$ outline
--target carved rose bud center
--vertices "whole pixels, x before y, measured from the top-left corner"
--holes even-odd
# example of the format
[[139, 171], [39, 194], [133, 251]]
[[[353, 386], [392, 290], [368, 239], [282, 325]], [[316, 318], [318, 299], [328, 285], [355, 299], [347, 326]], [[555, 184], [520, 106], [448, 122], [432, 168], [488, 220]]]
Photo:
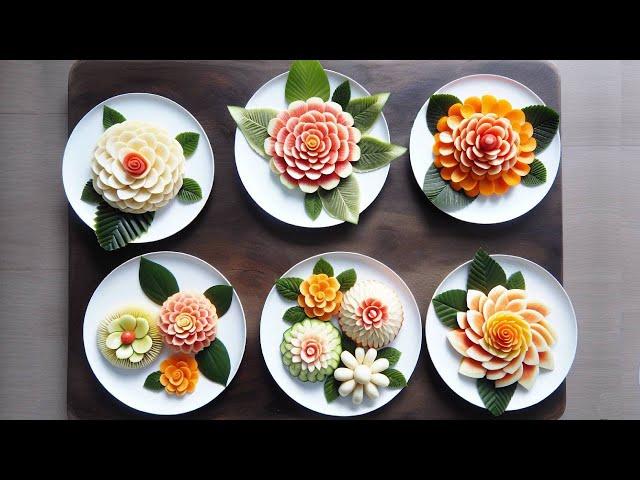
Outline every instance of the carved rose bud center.
[[321, 356], [322, 352], [322, 348], [320, 344], [317, 340], [308, 340], [304, 341], [301, 347], [301, 356], [304, 361], [308, 363], [314, 362], [316, 360]]
[[175, 325], [182, 331], [192, 329], [194, 322], [194, 317], [187, 313], [180, 313], [176, 319]]
[[148, 164], [146, 160], [139, 154], [135, 152], [131, 152], [124, 156], [123, 163], [123, 167], [130, 175], [135, 176], [140, 176], [144, 174], [148, 168]]
[[121, 334], [121, 343], [125, 345], [128, 345], [132, 343], [135, 339], [135, 333], [131, 331], [126, 331]]
[[495, 149], [499, 146], [497, 137], [495, 135], [487, 133], [481, 137], [480, 142], [480, 146], [483, 151], [490, 151]]
[[317, 149], [318, 148], [320, 144], [320, 140], [318, 136], [314, 134], [309, 134], [304, 140], [305, 146], [306, 144], [307, 149], [312, 150], [312, 151]]

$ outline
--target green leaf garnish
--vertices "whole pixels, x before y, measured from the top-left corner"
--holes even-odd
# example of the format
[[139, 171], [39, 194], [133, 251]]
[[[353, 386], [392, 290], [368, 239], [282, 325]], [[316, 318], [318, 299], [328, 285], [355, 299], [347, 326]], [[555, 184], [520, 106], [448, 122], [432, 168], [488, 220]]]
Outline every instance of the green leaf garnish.
[[233, 287], [229, 285], [216, 285], [211, 287], [204, 292], [205, 297], [207, 297], [216, 308], [217, 316], [220, 318], [229, 310], [233, 297]]
[[316, 263], [313, 269], [313, 274], [320, 274], [324, 273], [329, 277], [334, 277], [334, 270], [330, 263], [322, 258], [320, 258]]
[[358, 144], [361, 152], [360, 159], [352, 164], [355, 172], [369, 172], [383, 167], [387, 165], [393, 160], [399, 157], [405, 153], [407, 149], [403, 147], [382, 141], [372, 137], [364, 136]]
[[335, 400], [339, 397], [338, 384], [332, 373], [326, 377], [324, 384], [324, 393], [327, 403], [330, 403]]
[[201, 200], [203, 197], [201, 188], [197, 181], [193, 179], [189, 178], [183, 178], [183, 184], [177, 195], [181, 200], [188, 203], [192, 203]]
[[338, 86], [335, 90], [332, 96], [331, 100], [341, 105], [342, 109], [346, 110], [350, 100], [351, 96], [351, 92], [349, 80], [346, 80]]
[[194, 153], [197, 147], [199, 140], [200, 134], [193, 132], [184, 132], [179, 134], [175, 137], [182, 147], [183, 151], [185, 157], [189, 157]]
[[465, 207], [474, 201], [476, 197], [470, 197], [461, 191], [455, 191], [448, 182], [441, 178], [438, 168], [433, 163], [426, 173], [423, 185], [423, 190], [428, 199], [436, 206], [445, 211], [451, 211], [460, 209]]
[[388, 368], [388, 369], [382, 372], [381, 373], [389, 378], [390, 382], [387, 388], [403, 388], [408, 384], [404, 376], [401, 372], [397, 370], [392, 368]]
[[467, 308], [466, 298], [467, 294], [466, 290], [455, 289], [443, 292], [433, 298], [432, 302], [437, 316], [444, 325], [450, 328], [457, 328], [457, 313], [461, 310], [466, 312]]
[[154, 218], [155, 212], [148, 212], [141, 214], [136, 214], [126, 213], [112, 207], [105, 202], [100, 202], [96, 210], [96, 214], [94, 220], [95, 230], [99, 245], [105, 250], [110, 251], [123, 247], [134, 240], [147, 231]]
[[322, 210], [322, 203], [318, 191], [313, 193], [306, 193], [305, 195], [304, 204], [305, 210], [307, 214], [312, 220], [316, 220], [320, 214]]
[[330, 190], [318, 189], [322, 202], [322, 204], [327, 213], [334, 218], [356, 224], [358, 223], [360, 207], [360, 195], [358, 183], [354, 175], [341, 180], [337, 187]]
[[161, 371], [157, 371], [148, 375], [143, 384], [144, 388], [151, 389], [149, 390], [159, 391], [164, 389], [164, 386], [160, 382]]
[[320, 62], [313, 60], [301, 60], [293, 62], [289, 71], [285, 88], [285, 97], [287, 104], [297, 100], [305, 101], [312, 97], [319, 97], [324, 101], [328, 101], [330, 94], [330, 87], [327, 75]]
[[499, 264], [489, 256], [487, 252], [480, 248], [476, 253], [469, 269], [467, 284], [467, 290], [473, 289], [481, 291], [487, 295], [492, 288], [498, 285], [506, 285], [507, 280], [505, 272]]
[[389, 97], [390, 93], [381, 93], [370, 96], [357, 98], [351, 100], [347, 106], [346, 111], [352, 115], [354, 119], [354, 126], [360, 130], [363, 134], [370, 130], [380, 114]]
[[300, 286], [303, 281], [303, 279], [295, 277], [284, 277], [277, 280], [275, 284], [277, 290], [280, 295], [289, 300], [297, 300], [297, 298], [300, 293]]
[[351, 268], [339, 274], [336, 278], [340, 284], [340, 291], [345, 292], [354, 286], [357, 280], [357, 275], [355, 269]]
[[264, 108], [248, 110], [240, 107], [228, 106], [228, 110], [236, 123], [238, 127], [253, 150], [265, 159], [271, 159], [264, 151], [264, 142], [269, 136], [267, 129], [270, 121], [277, 116], [278, 111], [273, 109]]
[[346, 334], [342, 333], [341, 334], [341, 343], [342, 349], [343, 351], [347, 351], [353, 354], [355, 353], [356, 345], [354, 341], [349, 338]]
[[477, 381], [477, 390], [486, 408], [495, 416], [499, 416], [504, 413], [517, 387], [517, 382], [505, 387], [497, 388], [496, 389], [494, 381], [488, 380], [485, 378], [479, 378]]
[[100, 204], [103, 200], [100, 194], [94, 189], [92, 180], [88, 180], [83, 189], [81, 195], [81, 200], [85, 201], [92, 204]]
[[293, 324], [304, 320], [308, 318], [303, 308], [299, 306], [294, 306], [286, 310], [283, 316], [283, 320], [288, 323]]
[[401, 356], [401, 352], [393, 347], [386, 347], [378, 350], [377, 354], [376, 359], [385, 358], [389, 361], [389, 366], [392, 367], [398, 362]]
[[542, 162], [538, 159], [534, 159], [530, 166], [530, 170], [528, 174], [521, 179], [522, 184], [529, 187], [537, 186], [542, 184], [546, 182], [547, 177], [547, 173], [546, 168]]
[[142, 289], [149, 299], [161, 306], [167, 298], [179, 291], [179, 287], [176, 279], [172, 273], [165, 267], [144, 257], [141, 257], [139, 267], [139, 282]]
[[525, 115], [526, 121], [530, 123], [533, 127], [533, 137], [536, 141], [536, 147], [534, 151], [536, 154], [542, 152], [552, 141], [559, 127], [559, 115], [556, 111], [545, 105], [533, 105], [521, 109]]
[[506, 284], [506, 288], [511, 289], [520, 289], [525, 290], [525, 280], [523, 274], [519, 271], [518, 271], [509, 276]]
[[438, 121], [444, 116], [448, 116], [448, 111], [451, 106], [457, 103], [462, 103], [456, 96], [447, 94], [434, 94], [430, 97], [426, 112], [427, 125], [430, 132], [434, 135], [438, 133], [437, 126]]
[[122, 114], [115, 110], [105, 105], [103, 108], [103, 126], [106, 130], [113, 125], [126, 121], [126, 118]]
[[230, 359], [226, 348], [218, 336], [209, 346], [197, 353], [195, 357], [198, 364], [198, 369], [205, 377], [214, 382], [226, 386], [230, 373]]

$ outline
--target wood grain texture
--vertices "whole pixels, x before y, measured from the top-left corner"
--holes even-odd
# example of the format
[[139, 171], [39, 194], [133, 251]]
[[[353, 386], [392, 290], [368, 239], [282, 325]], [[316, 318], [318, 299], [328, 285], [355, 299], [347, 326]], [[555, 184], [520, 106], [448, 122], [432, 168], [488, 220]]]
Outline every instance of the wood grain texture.
[[[259, 86], [288, 68], [289, 62], [81, 62], [74, 65], [69, 78], [69, 131], [89, 109], [106, 98], [129, 91], [146, 91], [169, 97], [188, 109], [201, 123], [210, 138], [216, 157], [216, 182], [209, 202], [194, 223], [173, 237], [150, 245], [132, 245], [115, 252], [104, 252], [97, 244], [93, 233], [70, 211], [69, 246], [70, 298], [68, 392], [68, 408], [70, 418], [127, 418], [140, 416], [111, 397], [96, 380], [87, 364], [82, 341], [82, 322], [89, 298], [101, 280], [116, 266], [135, 255], [156, 250], [175, 250], [197, 255], [220, 269], [235, 286], [245, 309], [248, 330], [246, 351], [236, 378], [219, 398], [186, 418], [319, 418], [287, 397], [273, 381], [263, 361], [258, 340], [258, 325], [263, 302], [274, 280], [295, 263], [314, 254], [335, 250], [353, 250], [379, 259], [400, 274], [415, 295], [423, 318], [434, 290], [448, 272], [471, 257], [480, 244], [493, 253], [506, 253], [530, 258], [562, 279], [562, 215], [560, 174], [547, 197], [529, 214], [505, 224], [478, 227], [457, 221], [431, 206], [414, 180], [407, 155], [393, 163], [388, 179], [377, 201], [362, 215], [359, 226], [342, 225], [315, 232], [286, 225], [266, 215], [247, 195], [237, 175], [233, 151], [235, 124], [225, 109], [228, 104], [244, 105]], [[526, 83], [551, 106], [560, 111], [560, 84], [555, 68], [545, 62], [502, 62], [326, 61], [323, 66], [348, 74], [372, 92], [392, 91], [385, 113], [394, 143], [407, 146], [413, 118], [429, 94], [447, 82], [464, 75], [489, 72], [506, 75]], [[446, 387], [432, 366], [423, 342], [423, 350], [408, 387], [384, 408], [366, 416], [375, 419], [491, 418], [485, 410], [467, 404]], [[502, 418], [559, 418], [565, 409], [565, 384], [538, 406], [507, 414]]]

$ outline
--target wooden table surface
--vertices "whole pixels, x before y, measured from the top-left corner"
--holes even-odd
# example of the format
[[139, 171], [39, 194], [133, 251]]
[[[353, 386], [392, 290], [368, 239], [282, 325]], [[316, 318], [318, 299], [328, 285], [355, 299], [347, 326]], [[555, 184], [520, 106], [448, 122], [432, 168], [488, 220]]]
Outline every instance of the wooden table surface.
[[[564, 283], [576, 307], [580, 329], [578, 355], [567, 380], [567, 405], [564, 418], [640, 418], [638, 391], [638, 348], [640, 344], [640, 324], [635, 320], [640, 310], [634, 301], [640, 291], [637, 270], [640, 265], [635, 248], [640, 237], [635, 210], [640, 196], [628, 182], [640, 174], [640, 165], [635, 159], [640, 152], [639, 122], [635, 109], [640, 98], [640, 62], [557, 62], [562, 76], [562, 114], [564, 221]], [[0, 62], [0, 144], [3, 148], [3, 171], [10, 180], [0, 194], [0, 217], [3, 227], [0, 245], [1, 307], [15, 314], [5, 317], [1, 337], [3, 355], [13, 367], [0, 369], [0, 418], [66, 418], [67, 410], [66, 398], [68, 294], [66, 283], [69, 269], [67, 254], [67, 206], [60, 180], [60, 161], [67, 135], [66, 90], [68, 72], [72, 62]], [[252, 208], [255, 220], [276, 237], [282, 234]], [[439, 224], [437, 214], [423, 208], [419, 222]], [[293, 254], [282, 262], [284, 267], [270, 266], [277, 275], [296, 259], [311, 254]], [[407, 390], [383, 411], [397, 409], [412, 390]], [[409, 274], [409, 283], [416, 294], [420, 279]], [[374, 213], [384, 202], [387, 187], [372, 208]], [[411, 271], [412, 265], [398, 265], [388, 262], [394, 269]], [[408, 177], [408, 172], [394, 168], [391, 174]], [[286, 408], [287, 415], [297, 415], [292, 403]], [[400, 134], [389, 121], [394, 142]], [[298, 248], [310, 241], [301, 235]], [[414, 193], [406, 197], [417, 201], [418, 195]], [[380, 256], [375, 249], [363, 252]], [[214, 405], [223, 404], [226, 393]], [[213, 139], [218, 162], [218, 143]], [[104, 266], [104, 274], [112, 267]]]

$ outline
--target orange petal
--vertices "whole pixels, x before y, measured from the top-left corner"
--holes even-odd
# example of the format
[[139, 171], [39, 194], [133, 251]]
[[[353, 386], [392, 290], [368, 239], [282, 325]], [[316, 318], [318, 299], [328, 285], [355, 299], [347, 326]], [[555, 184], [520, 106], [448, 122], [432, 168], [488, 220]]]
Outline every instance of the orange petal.
[[465, 190], [465, 194], [470, 197], [474, 197], [478, 196], [479, 192], [480, 192], [478, 183], [476, 186], [470, 190]]
[[500, 195], [502, 195], [507, 192], [510, 187], [509, 186], [502, 178], [498, 178], [494, 183], [495, 194]]
[[521, 177], [516, 173], [510, 170], [503, 172], [502, 177], [505, 182], [510, 186], [514, 186], [520, 183], [521, 179]]
[[189, 385], [186, 391], [186, 392], [191, 393], [194, 391], [195, 391], [195, 389], [197, 382], [193, 381], [191, 381], [190, 380]]
[[439, 150], [440, 146], [439, 142], [435, 142], [432, 148], [432, 153], [435, 155], [439, 155]]
[[447, 156], [440, 156], [438, 157], [441, 164], [445, 167], [453, 167], [458, 165], [458, 162], [453, 155], [449, 155]]
[[450, 184], [454, 191], [459, 191], [462, 189], [462, 185], [459, 183], [451, 181]]
[[476, 187], [478, 181], [474, 179], [469, 175], [461, 182], [461, 184], [464, 189], [464, 190], [469, 191]]
[[460, 103], [454, 103], [448, 110], [448, 115], [449, 117], [456, 116], [461, 116], [461, 110], [462, 104]]
[[529, 173], [530, 169], [529, 165], [518, 161], [512, 168], [511, 170], [518, 174], [518, 175], [523, 176], [527, 175]]
[[433, 163], [437, 168], [441, 168], [442, 167], [441, 158], [444, 158], [439, 155], [435, 155], [434, 158]]
[[511, 105], [507, 100], [502, 99], [497, 102], [495, 106], [494, 114], [495, 113], [500, 117], [502, 117], [512, 110], [512, 106]]
[[452, 172], [451, 177], [451, 181], [456, 183], [460, 183], [461, 182], [468, 176], [468, 172], [464, 172], [459, 168], [457, 168]]
[[449, 342], [455, 350], [463, 356], [467, 356], [466, 351], [474, 345], [467, 337], [464, 331], [460, 329], [450, 330], [446, 335]]
[[540, 368], [536, 365], [531, 365], [523, 364], [523, 373], [518, 383], [528, 390], [531, 389], [537, 377]]
[[461, 113], [464, 118], [468, 118], [472, 116], [476, 112], [472, 106], [468, 105], [465, 104], [461, 109]]
[[548, 316], [550, 312], [550, 309], [543, 303], [539, 301], [535, 300], [528, 300], [527, 307], [529, 309], [534, 310], [538, 312], [542, 315], [544, 316]]
[[483, 95], [481, 101], [481, 112], [484, 114], [493, 113], [495, 108], [497, 104], [497, 100], [494, 96], [490, 95]]
[[447, 130], [447, 116], [444, 116], [440, 118], [441, 119], [437, 122], [437, 126], [436, 127], [439, 132], [443, 132], [443, 131]]
[[480, 113], [482, 110], [482, 101], [477, 97], [473, 96], [468, 98], [464, 101], [464, 105], [468, 105], [472, 107], [475, 113]]
[[521, 124], [525, 123], [526, 120], [525, 115], [521, 109], [513, 109], [505, 115], [506, 118], [510, 120], [512, 124], [515, 123]]
[[160, 383], [164, 386], [166, 387], [169, 383], [169, 381], [165, 375], [164, 374], [160, 376]]
[[444, 167], [440, 170], [440, 174], [443, 179], [448, 181], [451, 180], [451, 175], [455, 167]]
[[513, 122], [511, 123], [513, 131], [517, 134], [519, 134], [523, 124], [518, 122]]
[[520, 132], [521, 136], [524, 135], [530, 138], [533, 134], [533, 128], [531, 124], [527, 122], [525, 122], [522, 126]]
[[487, 174], [486, 177], [489, 180], [494, 181], [501, 177], [501, 172], [499, 172], [495, 174]]
[[527, 164], [531, 164], [534, 160], [536, 155], [532, 152], [520, 152], [517, 157], [517, 160], [522, 163]]
[[526, 143], [522, 143], [520, 144], [520, 148], [521, 152], [532, 152], [535, 150], [536, 146], [536, 139], [532, 137], [531, 136]]
[[490, 180], [486, 179], [482, 179], [479, 183], [479, 189], [481, 194], [484, 195], [490, 195], [494, 193], [494, 182]]
[[458, 115], [453, 115], [455, 116], [451, 116], [447, 117], [447, 125], [452, 131], [459, 125], [462, 120], [462, 117]]
[[482, 378], [485, 376], [486, 370], [482, 365], [481, 362], [468, 358], [463, 358], [459, 367], [459, 373], [466, 376], [473, 378]]

